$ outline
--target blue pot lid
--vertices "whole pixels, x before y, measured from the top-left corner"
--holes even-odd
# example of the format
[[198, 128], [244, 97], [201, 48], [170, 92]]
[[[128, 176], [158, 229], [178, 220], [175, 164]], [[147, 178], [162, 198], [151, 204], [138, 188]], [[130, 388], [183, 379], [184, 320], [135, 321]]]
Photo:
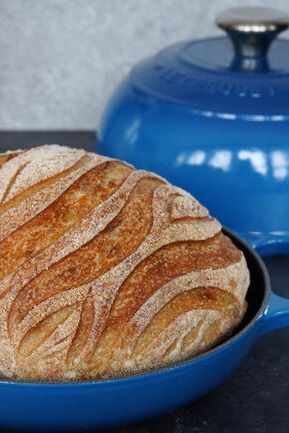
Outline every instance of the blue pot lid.
[[197, 111], [204, 115], [232, 118], [240, 115], [253, 120], [264, 120], [264, 116], [272, 120], [282, 120], [289, 115], [289, 40], [276, 38], [277, 34], [289, 26], [289, 18], [285, 15], [269, 9], [259, 8], [238, 8], [222, 14], [218, 19], [218, 25], [227, 31], [228, 36], [179, 43], [163, 50], [151, 58], [143, 62], [134, 68], [131, 74], [131, 79], [135, 90], [146, 96], [164, 99], [181, 105]]

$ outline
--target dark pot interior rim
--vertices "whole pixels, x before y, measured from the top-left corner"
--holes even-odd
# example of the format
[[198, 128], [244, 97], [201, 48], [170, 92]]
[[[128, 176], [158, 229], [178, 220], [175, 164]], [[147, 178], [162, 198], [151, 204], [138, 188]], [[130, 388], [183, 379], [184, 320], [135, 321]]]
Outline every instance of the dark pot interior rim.
[[[165, 367], [154, 370], [116, 378], [100, 379], [83, 381], [67, 382], [38, 382], [16, 381], [5, 379], [0, 379], [0, 385], [15, 386], [25, 386], [29, 387], [33, 386], [55, 388], [71, 387], [75, 388], [78, 386], [82, 387], [100, 384], [104, 385], [105, 384], [110, 385], [132, 381], [139, 379], [148, 379], [152, 377], [174, 372], [180, 370], [200, 361], [207, 359], [218, 351], [230, 346], [230, 344], [236, 341], [256, 324], [257, 319], [263, 315], [264, 311], [268, 304], [270, 288], [270, 279], [264, 262], [254, 249], [246, 242], [228, 229], [223, 226], [223, 232], [235, 243], [238, 248], [242, 250], [246, 258], [250, 255], [254, 262], [258, 267], [261, 272], [264, 282], [264, 297], [259, 307], [254, 315], [248, 323], [232, 336], [220, 344], [193, 358]], [[252, 278], [252, 271], [251, 273], [251, 280]]]

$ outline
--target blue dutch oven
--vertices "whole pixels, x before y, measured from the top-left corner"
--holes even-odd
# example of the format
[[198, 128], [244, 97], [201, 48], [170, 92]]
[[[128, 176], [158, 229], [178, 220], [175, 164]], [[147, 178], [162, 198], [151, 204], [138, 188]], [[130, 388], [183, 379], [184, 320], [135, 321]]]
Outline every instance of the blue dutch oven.
[[155, 171], [190, 192], [209, 208], [212, 214], [237, 233], [248, 240], [261, 245], [265, 242], [288, 242], [289, 236], [289, 40], [277, 38], [278, 34], [288, 27], [288, 17], [277, 11], [261, 8], [240, 8], [225, 12], [217, 18], [217, 24], [227, 32], [227, 36], [182, 42], [165, 49], [137, 65], [123, 81], [112, 97], [104, 113], [98, 135], [98, 152], [129, 161], [137, 167]]
[[[278, 296], [271, 292], [269, 278], [263, 263], [255, 251], [233, 234], [227, 232], [233, 241], [245, 254], [251, 277], [251, 283], [247, 294], [248, 308], [244, 321], [231, 338], [215, 348], [195, 358], [174, 366], [156, 371], [113, 380], [64, 384], [27, 383], [0, 381], [0, 429], [16, 429], [21, 431], [52, 432], [86, 432], [91, 430], [102, 429], [139, 421], [159, 415], [198, 399], [216, 387], [236, 369], [256, 340], [266, 332], [289, 326], [289, 300]], [[265, 249], [263, 245], [263, 253], [270, 253], [272, 247], [269, 243]]]

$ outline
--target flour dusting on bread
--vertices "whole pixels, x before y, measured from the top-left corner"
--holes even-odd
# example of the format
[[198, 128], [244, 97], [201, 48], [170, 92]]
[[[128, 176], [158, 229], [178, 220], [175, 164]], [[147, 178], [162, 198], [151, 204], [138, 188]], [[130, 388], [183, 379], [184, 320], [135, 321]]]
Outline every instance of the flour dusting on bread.
[[63, 381], [122, 376], [164, 367], [204, 352], [226, 338], [241, 321], [246, 307], [245, 297], [249, 283], [249, 274], [244, 256], [222, 232], [221, 226], [195, 198], [153, 173], [136, 170], [126, 163], [84, 151], [56, 145], [45, 145], [26, 150], [0, 154], [0, 371], [2, 375], [18, 380], [41, 381]]

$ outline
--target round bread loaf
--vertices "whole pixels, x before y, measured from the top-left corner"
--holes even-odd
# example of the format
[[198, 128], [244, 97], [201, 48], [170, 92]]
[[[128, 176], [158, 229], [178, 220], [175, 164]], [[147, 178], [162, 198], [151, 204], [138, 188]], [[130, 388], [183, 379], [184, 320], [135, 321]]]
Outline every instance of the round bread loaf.
[[0, 375], [18, 380], [39, 381], [65, 381], [124, 376], [170, 365], [202, 353], [225, 339], [241, 321], [246, 308], [245, 297], [249, 282], [249, 275], [244, 256], [222, 232], [219, 224], [198, 201], [181, 189], [173, 186], [157, 175], [144, 171], [136, 170], [128, 164], [81, 150], [55, 145], [44, 145], [27, 150], [0, 154]]

